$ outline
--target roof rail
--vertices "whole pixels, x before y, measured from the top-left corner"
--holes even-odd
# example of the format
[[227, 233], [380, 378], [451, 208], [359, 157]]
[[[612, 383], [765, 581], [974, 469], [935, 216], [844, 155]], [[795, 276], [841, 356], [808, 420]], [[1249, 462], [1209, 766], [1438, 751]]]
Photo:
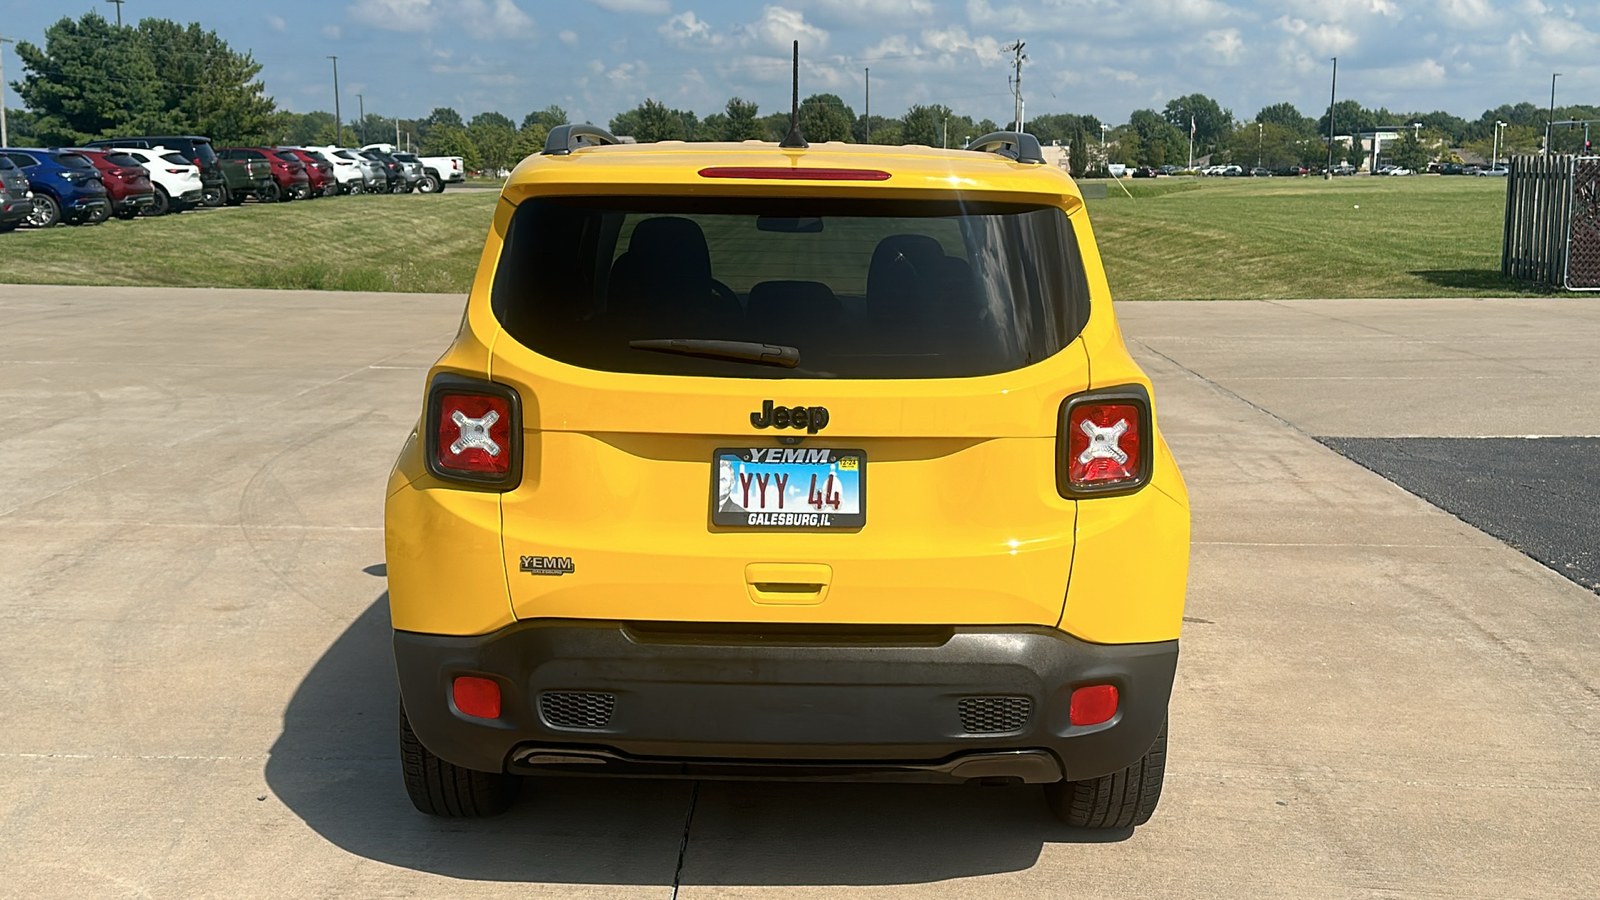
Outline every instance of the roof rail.
[[985, 152], [993, 152], [1021, 163], [1040, 164], [1045, 162], [1040, 145], [1036, 137], [1030, 134], [1021, 132], [993, 132], [977, 138], [968, 144], [965, 149], [970, 151]]
[[619, 139], [606, 130], [594, 125], [582, 124], [568, 124], [554, 127], [550, 130], [541, 155], [568, 155], [574, 150], [586, 145], [616, 145], [622, 143]]

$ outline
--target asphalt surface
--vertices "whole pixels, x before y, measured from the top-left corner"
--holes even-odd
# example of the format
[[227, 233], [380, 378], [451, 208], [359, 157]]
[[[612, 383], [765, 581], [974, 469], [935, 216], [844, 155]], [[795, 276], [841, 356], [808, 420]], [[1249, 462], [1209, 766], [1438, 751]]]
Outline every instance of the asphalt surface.
[[381, 528], [383, 481], [421, 401], [424, 372], [457, 328], [459, 296], [0, 286], [0, 684], [0, 897], [998, 897], [1590, 898], [1600, 894], [1600, 672], [1600, 627], [1594, 594], [1310, 437], [1600, 436], [1600, 305], [1568, 301], [1361, 301], [1120, 305], [1128, 346], [1154, 379], [1161, 426], [1182, 466], [1195, 508], [1193, 563], [1164, 799], [1152, 823], [1134, 832], [1088, 833], [1057, 826], [1034, 789], [642, 781], [541, 780], [506, 817], [476, 823], [430, 819], [412, 811], [400, 784]]
[[1323, 444], [1503, 541], [1586, 588], [1600, 591], [1600, 439], [1591, 438], [1323, 438]]

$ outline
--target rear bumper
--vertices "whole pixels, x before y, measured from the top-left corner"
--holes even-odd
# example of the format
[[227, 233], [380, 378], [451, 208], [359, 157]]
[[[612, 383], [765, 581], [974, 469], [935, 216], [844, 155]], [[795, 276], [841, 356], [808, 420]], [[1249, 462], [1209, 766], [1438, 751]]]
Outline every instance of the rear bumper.
[[0, 204], [0, 224], [7, 224], [24, 221], [32, 215], [35, 207], [31, 198], [29, 199], [20, 199], [8, 200]]
[[[943, 781], [999, 776], [1031, 782], [1086, 779], [1120, 770], [1142, 758], [1164, 722], [1178, 655], [1178, 642], [1096, 646], [1043, 627], [932, 629], [919, 633], [738, 633], [721, 626], [666, 630], [606, 621], [532, 620], [475, 638], [395, 632], [395, 651], [402, 697], [413, 729], [429, 751], [459, 766], [486, 771], [656, 775]], [[1081, 727], [1069, 723], [1069, 699], [1075, 686], [1114, 683], [1121, 697], [1117, 714], [1106, 723]], [[462, 674], [490, 678], [500, 686], [503, 707], [497, 719], [472, 718], [457, 710], [451, 698], [454, 679]], [[971, 705], [993, 712], [996, 704], [1009, 712], [980, 723]]]
[[156, 197], [153, 193], [130, 195], [114, 202], [114, 208], [120, 212], [134, 210], [141, 210], [146, 207], [153, 205]]

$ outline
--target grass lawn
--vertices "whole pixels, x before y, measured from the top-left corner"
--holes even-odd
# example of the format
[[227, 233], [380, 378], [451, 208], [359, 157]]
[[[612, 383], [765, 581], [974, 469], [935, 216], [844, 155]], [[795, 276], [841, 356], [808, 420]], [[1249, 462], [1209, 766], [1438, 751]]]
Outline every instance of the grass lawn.
[[[1090, 213], [1117, 299], [1215, 299], [1352, 297], [1503, 296], [1535, 291], [1501, 278], [1498, 271], [1505, 179], [1419, 176], [1398, 178], [1157, 179], [1123, 182], [1136, 195], [1130, 200], [1112, 183], [1107, 199], [1090, 201]], [[464, 292], [469, 288], [498, 194], [448, 191], [441, 195], [373, 195], [189, 212], [178, 216], [0, 235], [0, 282]]]
[[110, 220], [98, 226], [23, 230], [0, 236], [0, 283], [233, 287], [386, 291], [431, 291], [465, 293], [470, 286], [498, 198], [497, 192], [446, 192], [442, 194], [344, 196], [278, 204], [248, 204], [235, 208], [201, 209], [154, 219]]
[[1465, 296], [1509, 296], [1538, 290], [1502, 278], [1499, 271], [1506, 179], [1424, 176], [1388, 178], [1357, 176], [1325, 181], [1319, 178], [1240, 178], [1123, 180], [1135, 197], [1130, 199], [1111, 183], [1105, 200], [1089, 201], [1089, 211], [1117, 299], [1234, 299]]

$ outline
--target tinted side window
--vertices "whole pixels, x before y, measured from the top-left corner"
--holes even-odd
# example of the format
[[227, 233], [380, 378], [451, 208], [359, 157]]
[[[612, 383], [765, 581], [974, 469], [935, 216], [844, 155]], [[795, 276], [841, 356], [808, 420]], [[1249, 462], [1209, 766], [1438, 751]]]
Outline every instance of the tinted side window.
[[13, 163], [19, 167], [27, 167], [36, 165], [38, 161], [27, 154], [17, 153], [6, 154]]

